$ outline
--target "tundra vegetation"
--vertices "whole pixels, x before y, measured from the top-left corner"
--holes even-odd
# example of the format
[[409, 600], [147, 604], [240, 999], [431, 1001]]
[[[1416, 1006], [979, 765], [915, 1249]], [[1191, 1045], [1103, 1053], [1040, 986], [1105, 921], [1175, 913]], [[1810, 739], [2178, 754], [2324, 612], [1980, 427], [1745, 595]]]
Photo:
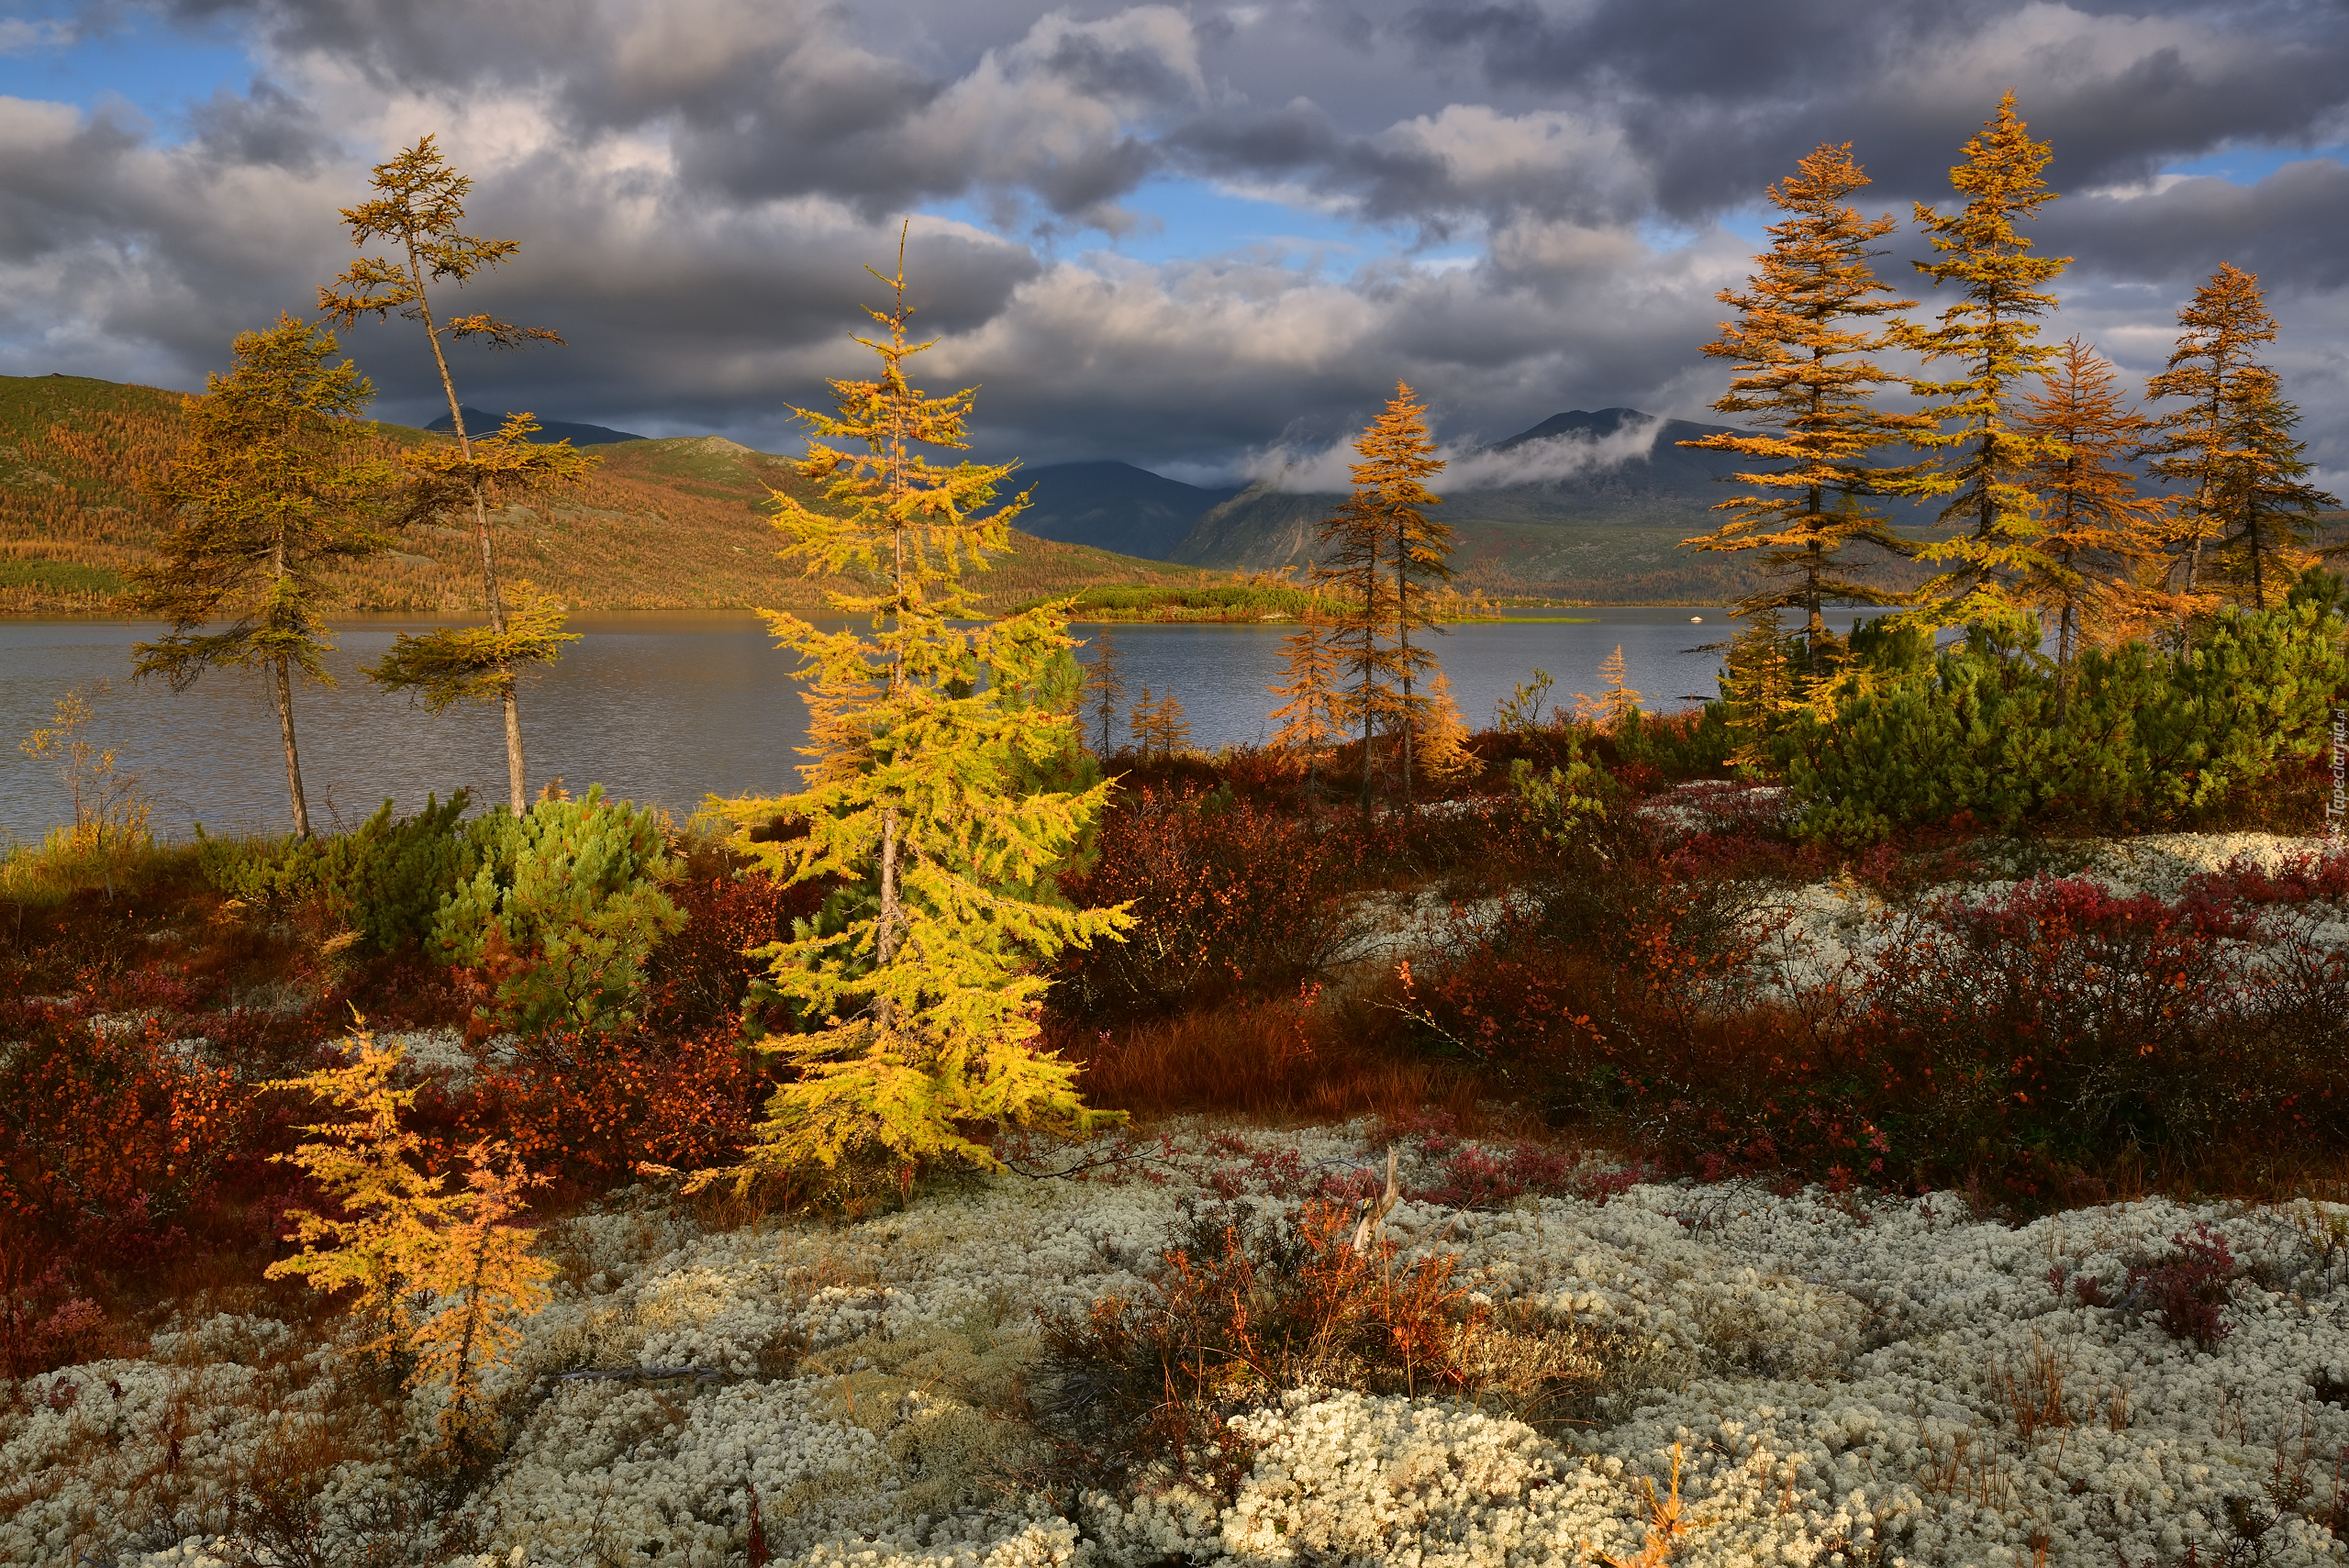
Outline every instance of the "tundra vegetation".
[[[902, 255], [866, 338], [879, 373], [837, 383], [773, 509], [782, 555], [853, 623], [834, 632], [773, 612], [816, 720], [800, 789], [674, 819], [591, 789], [474, 813], [463, 795], [339, 833], [162, 842], [107, 749], [104, 694], [74, 693], [25, 748], [71, 787], [75, 816], [0, 873], [0, 1556], [25, 1563], [960, 1563], [2341, 1562], [2349, 1429], [2349, 853], [2329, 837], [2331, 717], [2349, 698], [2343, 584], [2310, 556], [2310, 493], [2253, 278], [2228, 268], [2194, 299], [2143, 415], [2086, 342], [2038, 343], [2051, 272], [2022, 239], [2048, 159], [2008, 101], [1965, 155], [1959, 213], [1917, 215], [1954, 306], [1918, 327], [1866, 270], [1893, 225], [1843, 205], [1865, 182], [1848, 148], [1823, 148], [1771, 193], [1786, 217], [1718, 341], [1753, 461], [1709, 548], [1760, 550], [1773, 567], [1700, 709], [1649, 712], [1618, 653], [1570, 700], [1540, 671], [1472, 733], [1424, 655], [1444, 553], [1424, 413], [1405, 386], [1366, 428], [1330, 565], [1289, 639], [1275, 740], [1208, 754], [1187, 743], [1179, 692], [1128, 691], [1106, 636], [1072, 637], [1067, 597], [982, 621], [974, 573], [1008, 546], [1015, 470], [954, 459], [975, 395], [920, 391]], [[217, 569], [257, 628], [344, 535], [299, 446], [324, 428], [287, 399], [282, 495], [237, 468], [156, 571]], [[328, 421], [356, 412], [326, 340], [297, 322], [253, 344], [331, 384]], [[1894, 344], [1931, 355], [1925, 423], [1873, 408]], [[1865, 553], [1932, 557], [1926, 592], [1869, 588]], [[1887, 498], [1945, 497], [1954, 526], [1903, 539]], [[495, 481], [458, 447], [442, 511]], [[1886, 612], [1836, 638], [1816, 610], [1856, 598]], [[203, 425], [179, 467], [192, 495], [217, 455]]]

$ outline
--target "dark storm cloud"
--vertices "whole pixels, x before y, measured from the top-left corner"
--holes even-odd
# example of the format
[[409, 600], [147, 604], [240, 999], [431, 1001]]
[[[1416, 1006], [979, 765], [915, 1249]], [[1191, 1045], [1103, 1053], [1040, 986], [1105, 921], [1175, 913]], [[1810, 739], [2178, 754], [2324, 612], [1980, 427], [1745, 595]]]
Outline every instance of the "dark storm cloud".
[[1587, 95], [1610, 103], [1653, 173], [1660, 203], [1682, 217], [1740, 203], [1819, 141], [1849, 142], [1886, 188], [1931, 197], [1965, 135], [2003, 90], [2014, 88], [2036, 135], [2055, 141], [2066, 182], [2084, 186], [2142, 178], [2167, 160], [2200, 152], [2232, 139], [2293, 141], [2340, 113], [2349, 99], [2349, 28], [2336, 6], [2069, 6], [1942, 0], [1857, 6], [1837, 0], [1725, 6], [1708, 0], [1612, 0], [1555, 12], [1524, 0], [1501, 5], [1423, 6], [1405, 25], [1419, 42], [1471, 59], [1494, 87]]
[[315, 110], [267, 79], [256, 79], [241, 95], [223, 89], [189, 112], [193, 138], [209, 159], [225, 163], [276, 168], [302, 175], [315, 172], [340, 149]]
[[[2221, 259], [2260, 270], [2286, 321], [2281, 362], [2325, 443], [2349, 413], [2334, 341], [2349, 309], [2349, 173], [2329, 158], [2283, 169], [2255, 185], [2154, 177], [2179, 160], [2230, 147], [2326, 147], [2349, 137], [2349, 32], [2336, 6], [1793, 0], [1761, 7], [1693, 0], [1249, 5], [889, 0], [176, 0], [171, 15], [250, 37], [264, 73], [157, 129], [120, 113], [0, 102], [0, 364], [196, 383], [236, 331], [310, 296], [351, 254], [333, 214], [362, 193], [366, 164], [428, 128], [478, 181], [474, 227], [525, 241], [518, 263], [467, 292], [467, 302], [562, 330], [570, 348], [466, 361], [471, 400], [641, 428], [709, 428], [779, 442], [785, 403], [820, 400], [823, 376], [862, 371], [848, 339], [904, 214], [958, 201], [995, 230], [918, 218], [908, 253], [927, 327], [946, 338], [920, 364], [930, 385], [983, 383], [983, 440], [1039, 462], [1107, 455], [1199, 469], [1338, 439], [1405, 375], [1432, 397], [1447, 434], [1506, 435], [1567, 406], [1699, 411], [1723, 375], [1699, 355], [1751, 247], [1718, 228], [1820, 140], [1850, 141], [1876, 181], [1866, 206], [1905, 216], [1915, 198], [1949, 206], [1948, 167], [2007, 87], [2057, 154], [2042, 247], [2078, 258], [2064, 286], [2077, 316], [2138, 365], [2157, 362], [2178, 301]], [[1358, 246], [1141, 262], [1084, 250], [1085, 233], [1130, 234], [1159, 174], [1195, 177], [1359, 225]], [[394, 322], [351, 339], [394, 415], [430, 414], [422, 352]], [[1904, 227], [1885, 265], [1902, 283], [1923, 243]]]
[[2228, 261], [2258, 273], [2269, 288], [2329, 291], [2349, 286], [2349, 168], [2330, 159], [2291, 162], [2250, 187], [2210, 176], [2166, 181], [2154, 190], [2069, 197], [2050, 208], [2043, 238], [2045, 246], [2103, 275], [2147, 284], [2203, 277]]

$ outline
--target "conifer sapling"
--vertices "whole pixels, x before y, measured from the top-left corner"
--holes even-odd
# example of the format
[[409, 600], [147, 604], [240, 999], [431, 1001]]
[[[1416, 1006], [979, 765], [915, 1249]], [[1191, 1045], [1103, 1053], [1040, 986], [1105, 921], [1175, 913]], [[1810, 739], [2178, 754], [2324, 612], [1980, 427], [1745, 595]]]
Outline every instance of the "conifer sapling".
[[760, 949], [777, 991], [798, 1010], [806, 1031], [763, 1042], [790, 1069], [741, 1167], [697, 1174], [697, 1184], [730, 1173], [739, 1188], [763, 1174], [824, 1180], [845, 1162], [896, 1166], [903, 1180], [926, 1161], [1000, 1164], [974, 1126], [1019, 1122], [1081, 1133], [1107, 1119], [1080, 1104], [1072, 1064], [1032, 1047], [1047, 979], [1038, 971], [1065, 946], [1114, 937], [1132, 921], [1123, 909], [1074, 909], [1050, 882], [1103, 806], [1108, 783], [1070, 789], [1023, 786], [1022, 770], [1057, 767], [1077, 741], [1067, 705], [1022, 701], [1069, 658], [1064, 600], [979, 626], [965, 575], [1010, 545], [1009, 521], [1027, 498], [994, 505], [1015, 464], [934, 466], [917, 448], [962, 449], [975, 389], [931, 398], [907, 381], [907, 361], [931, 345], [908, 340], [903, 239], [895, 275], [874, 274], [895, 297], [890, 309], [866, 311], [881, 332], [858, 339], [882, 363], [878, 379], [834, 381], [836, 413], [796, 411], [813, 430], [800, 473], [824, 487], [824, 511], [774, 493], [783, 558], [812, 575], [862, 573], [873, 591], [828, 595], [834, 608], [871, 628], [826, 631], [786, 613], [763, 612], [779, 642], [800, 654], [812, 722], [801, 791], [775, 798], [723, 803], [745, 831], [779, 815], [807, 824], [803, 838], [745, 843], [786, 882], [838, 875], [863, 892], [851, 913]]

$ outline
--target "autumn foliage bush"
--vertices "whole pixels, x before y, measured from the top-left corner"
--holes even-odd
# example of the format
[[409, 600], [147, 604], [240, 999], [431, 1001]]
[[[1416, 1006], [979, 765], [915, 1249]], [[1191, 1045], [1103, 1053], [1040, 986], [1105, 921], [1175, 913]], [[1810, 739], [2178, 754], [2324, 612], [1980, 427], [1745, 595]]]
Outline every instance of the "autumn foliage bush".
[[1279, 1390], [1313, 1383], [1407, 1394], [1458, 1393], [1471, 1378], [1460, 1356], [1463, 1327], [1487, 1312], [1470, 1304], [1449, 1255], [1439, 1251], [1404, 1263], [1386, 1240], [1358, 1251], [1351, 1243], [1356, 1218], [1341, 1205], [1315, 1201], [1286, 1216], [1266, 1216], [1240, 1204], [1190, 1208], [1142, 1287], [1042, 1317], [1045, 1390], [1037, 1404], [1041, 1424], [1072, 1465], [1100, 1481], [1118, 1481], [1158, 1464], [1177, 1477], [1229, 1486], [1251, 1458], [1225, 1419]]
[[1186, 784], [1144, 787], [1121, 795], [1101, 820], [1093, 865], [1061, 881], [1063, 893], [1081, 907], [1130, 903], [1136, 924], [1122, 942], [1103, 941], [1063, 955], [1053, 1006], [1079, 1014], [1164, 1010], [1211, 1006], [1231, 996], [1290, 995], [1339, 957], [1357, 933], [1344, 899], [1357, 883], [1366, 846], [1339, 820], [1319, 820], [1285, 812], [1228, 789]]
[[507, 1141], [529, 1168], [558, 1176], [572, 1192], [590, 1196], [629, 1181], [639, 1162], [691, 1169], [718, 1165], [736, 1156], [750, 1134], [760, 1083], [740, 1035], [721, 1026], [685, 1036], [666, 1036], [641, 1029], [605, 1031], [557, 1028], [519, 1040], [508, 1061], [479, 1075], [460, 1113], [466, 1125]]
[[253, 1114], [253, 1095], [228, 1073], [170, 1040], [161, 1020], [105, 1029], [64, 1006], [21, 999], [0, 1004], [0, 1249], [42, 1258], [66, 1251], [105, 1259], [163, 1247], [176, 1218], [207, 1194], [224, 1162], [243, 1140]]
[[1986, 1179], [2023, 1201], [2050, 1201], [2119, 1166], [2278, 1171], [2278, 1160], [2330, 1158], [2349, 1150], [2349, 959], [2293, 925], [2291, 906], [2332, 888], [2343, 873], [2327, 862], [2199, 880], [2179, 901], [2113, 894], [2088, 879], [2032, 878], [1988, 897], [1932, 900], [1898, 920], [1872, 962], [1853, 973], [1762, 987], [1753, 964], [1771, 917], [1742, 883], [1713, 869], [1745, 858], [1620, 830], [1562, 849], [1537, 878], [1542, 893], [1455, 962], [1410, 973], [1410, 1008], [1423, 1048], [1468, 1057], [1558, 1120], [1602, 1126], [1701, 1174], [1775, 1170], [1839, 1184], [1933, 1184]]

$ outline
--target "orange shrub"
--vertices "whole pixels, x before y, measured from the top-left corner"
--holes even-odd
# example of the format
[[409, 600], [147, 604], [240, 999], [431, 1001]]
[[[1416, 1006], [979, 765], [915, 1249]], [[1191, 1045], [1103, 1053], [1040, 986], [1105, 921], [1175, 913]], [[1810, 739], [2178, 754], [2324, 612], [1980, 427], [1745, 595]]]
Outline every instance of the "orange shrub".
[[225, 1071], [197, 1061], [191, 1050], [173, 1044], [162, 1020], [103, 1030], [65, 1008], [22, 1000], [0, 1003], [0, 1038], [13, 1042], [0, 1060], [0, 1214], [21, 1244], [72, 1250], [78, 1262], [98, 1267], [161, 1245], [172, 1219], [206, 1191], [250, 1129], [255, 1097]]

